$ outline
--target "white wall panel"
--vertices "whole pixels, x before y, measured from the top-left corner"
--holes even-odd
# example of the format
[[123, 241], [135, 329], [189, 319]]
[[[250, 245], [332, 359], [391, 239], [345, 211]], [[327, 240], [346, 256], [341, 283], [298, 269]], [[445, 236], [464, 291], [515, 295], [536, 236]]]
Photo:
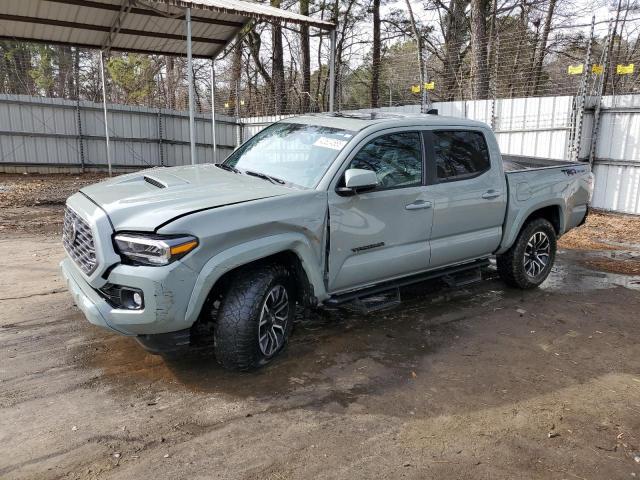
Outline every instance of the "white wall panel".
[[640, 214], [640, 165], [626, 165], [611, 163], [599, 163], [594, 166], [595, 182], [594, 195], [592, 201], [592, 206], [601, 209], [633, 214]]
[[[76, 102], [67, 100], [13, 95], [0, 95], [0, 164], [80, 165], [81, 161]], [[117, 166], [140, 167], [158, 166], [163, 162], [167, 166], [189, 163], [189, 138], [188, 115], [184, 112], [118, 105], [109, 105], [109, 122], [113, 164]], [[85, 165], [107, 165], [102, 104], [82, 101], [80, 107]], [[237, 127], [233, 118], [218, 116], [216, 120], [216, 129], [218, 149], [217, 160], [221, 161], [232, 151], [236, 143]], [[213, 161], [213, 153], [210, 115], [197, 114], [196, 121], [197, 157], [201, 163]], [[159, 122], [162, 126], [162, 140], [160, 136]]]

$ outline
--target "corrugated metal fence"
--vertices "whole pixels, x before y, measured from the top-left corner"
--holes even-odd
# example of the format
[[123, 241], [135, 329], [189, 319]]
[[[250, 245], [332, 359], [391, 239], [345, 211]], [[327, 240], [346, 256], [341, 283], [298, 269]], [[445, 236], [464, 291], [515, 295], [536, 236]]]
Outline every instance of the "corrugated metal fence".
[[[432, 103], [432, 108], [437, 109], [440, 115], [477, 120], [491, 125], [495, 133], [502, 152], [509, 154], [559, 159], [565, 159], [568, 149], [573, 96], [559, 96], [557, 97], [539, 97], [508, 99], [461, 101]], [[420, 105], [408, 105], [395, 107], [383, 107], [375, 111], [406, 113], [420, 113]], [[359, 112], [370, 112], [373, 110], [359, 110]]]
[[[18, 166], [59, 171], [61, 167], [93, 169], [106, 166], [106, 154], [101, 104], [21, 96], [0, 95], [0, 171], [10, 171]], [[573, 96], [447, 102], [434, 104], [441, 115], [476, 119], [492, 126], [504, 154], [563, 159], [568, 159], [572, 135]], [[640, 214], [640, 95], [603, 97], [596, 146], [594, 207], [626, 213]], [[182, 112], [115, 105], [110, 105], [110, 120], [113, 164], [118, 168], [136, 169], [162, 165], [183, 165], [189, 163], [189, 135], [187, 114]], [[218, 148], [217, 161], [223, 160], [235, 147], [239, 138], [245, 140], [281, 117], [266, 117], [243, 119], [240, 125], [233, 117], [217, 116], [216, 129]], [[197, 159], [202, 163], [213, 161], [210, 117], [203, 115], [196, 115]], [[580, 158], [587, 158], [592, 141], [593, 111], [587, 109], [580, 138]], [[386, 107], [379, 110], [411, 113], [419, 113], [419, 105]]]
[[[5, 171], [21, 166], [37, 167], [41, 172], [54, 168], [78, 168], [83, 166], [87, 169], [103, 168], [107, 165], [102, 105], [90, 102], [12, 95], [0, 95], [0, 168]], [[109, 105], [110, 138], [113, 164], [116, 169], [136, 169], [162, 165], [172, 166], [188, 164], [190, 160], [189, 149], [189, 126], [187, 113], [169, 110], [117, 105]], [[235, 148], [239, 128], [234, 118], [217, 116], [216, 120], [217, 150], [217, 161], [221, 161]], [[211, 118], [205, 115], [196, 115], [197, 156], [201, 163], [213, 162]]]
[[[593, 205], [599, 208], [625, 213], [640, 214], [640, 95], [627, 95], [612, 97], [604, 97], [602, 104], [603, 108], [597, 133], [597, 139], [596, 158], [594, 164], [595, 183]], [[592, 113], [587, 118], [586, 130], [592, 127]], [[590, 134], [586, 141], [591, 142]]]

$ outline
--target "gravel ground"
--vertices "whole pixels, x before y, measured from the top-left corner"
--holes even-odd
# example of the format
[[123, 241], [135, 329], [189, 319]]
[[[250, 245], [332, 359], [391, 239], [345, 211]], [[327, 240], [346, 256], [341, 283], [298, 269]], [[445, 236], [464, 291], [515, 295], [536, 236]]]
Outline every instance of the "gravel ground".
[[[403, 303], [393, 310], [366, 316], [336, 312], [300, 318], [288, 349], [275, 363], [253, 374], [223, 372], [206, 352], [169, 360], [143, 352], [134, 340], [109, 333], [89, 324], [71, 301], [59, 277], [56, 264], [63, 255], [57, 231], [62, 205], [35, 205], [45, 185], [0, 210], [2, 272], [0, 290], [0, 479], [220, 478], [229, 479], [303, 479], [312, 478], [627, 479], [640, 476], [640, 333], [637, 322], [640, 305], [640, 276], [609, 273], [589, 261], [607, 261], [635, 251], [635, 226], [618, 231], [600, 222], [624, 223], [635, 218], [619, 216], [593, 216], [586, 226], [565, 238], [551, 277], [539, 289], [524, 292], [506, 289], [490, 268], [481, 283], [453, 290], [431, 282], [403, 290]], [[85, 178], [65, 177], [58, 198], [79, 187]], [[601, 250], [585, 247], [599, 241], [622, 243], [623, 248]]]
[[62, 227], [62, 212], [66, 199], [82, 187], [102, 180], [106, 176], [95, 174], [71, 175], [48, 175], [30, 174], [26, 175], [10, 174], [0, 174], [0, 208], [3, 212], [0, 216], [0, 232], [11, 232], [22, 231], [34, 233], [50, 233], [59, 232]]

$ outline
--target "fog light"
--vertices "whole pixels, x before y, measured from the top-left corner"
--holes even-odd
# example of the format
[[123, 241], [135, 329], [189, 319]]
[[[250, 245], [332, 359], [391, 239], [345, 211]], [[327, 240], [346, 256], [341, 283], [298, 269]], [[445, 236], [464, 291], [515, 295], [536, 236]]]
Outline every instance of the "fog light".
[[131, 310], [139, 310], [143, 308], [144, 301], [142, 292], [140, 290], [127, 288], [122, 288], [120, 295], [121, 299], [121, 303], [124, 308]]
[[119, 309], [136, 310], [140, 310], [144, 308], [144, 296], [142, 290], [134, 288], [111, 284], [107, 284], [102, 288], [98, 290], [109, 304], [114, 308]]
[[133, 302], [139, 309], [142, 305], [143, 301], [142, 299], [142, 295], [139, 292], [135, 292], [133, 295]]

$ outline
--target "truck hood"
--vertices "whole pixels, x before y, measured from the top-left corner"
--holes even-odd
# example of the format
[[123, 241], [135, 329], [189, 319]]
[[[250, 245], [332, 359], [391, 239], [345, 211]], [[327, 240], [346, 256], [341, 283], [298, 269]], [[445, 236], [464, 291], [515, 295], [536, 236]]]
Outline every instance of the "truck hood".
[[203, 165], [151, 169], [121, 176], [82, 188], [81, 192], [102, 208], [108, 215], [116, 231], [126, 230], [141, 231], [152, 231], [173, 219], [193, 212], [292, 193], [297, 190], [254, 177], [225, 171], [211, 164]]

